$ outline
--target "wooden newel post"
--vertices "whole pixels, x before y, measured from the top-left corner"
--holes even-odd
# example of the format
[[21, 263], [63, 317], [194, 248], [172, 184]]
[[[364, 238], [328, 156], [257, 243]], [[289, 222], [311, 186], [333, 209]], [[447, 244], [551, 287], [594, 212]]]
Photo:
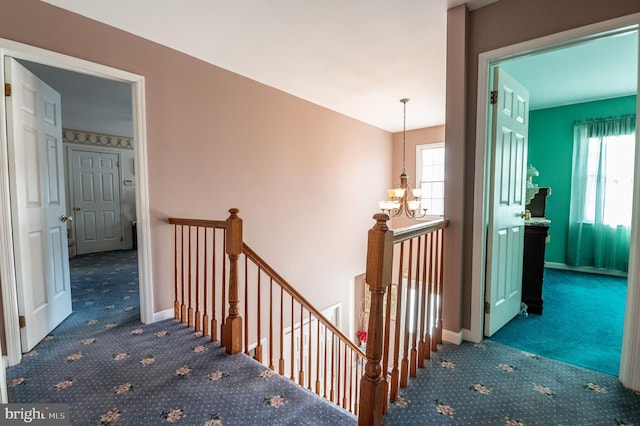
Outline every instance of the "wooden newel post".
[[242, 226], [242, 219], [236, 214], [240, 211], [236, 208], [229, 209], [230, 216], [226, 221], [226, 250], [229, 260], [229, 283], [228, 296], [229, 310], [224, 326], [221, 344], [226, 347], [227, 354], [235, 354], [242, 351], [242, 319], [239, 313], [238, 305], [239, 301], [238, 291], [239, 287], [238, 278], [238, 259], [242, 252], [243, 243]]
[[358, 425], [381, 425], [386, 396], [386, 376], [381, 370], [381, 363], [384, 331], [383, 304], [384, 295], [391, 282], [393, 253], [393, 232], [387, 226], [388, 214], [378, 213], [373, 217], [377, 222], [368, 234], [368, 241], [366, 275], [366, 282], [369, 286], [371, 297], [366, 352], [367, 362], [365, 366], [365, 372], [361, 380], [361, 386]]

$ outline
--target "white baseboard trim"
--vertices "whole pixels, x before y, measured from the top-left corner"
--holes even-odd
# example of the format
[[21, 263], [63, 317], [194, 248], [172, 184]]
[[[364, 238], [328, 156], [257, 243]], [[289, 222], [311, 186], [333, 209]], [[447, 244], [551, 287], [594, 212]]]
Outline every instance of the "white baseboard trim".
[[464, 341], [468, 341], [475, 344], [475, 343], [479, 343], [483, 340], [484, 336], [482, 335], [478, 335], [478, 333], [473, 333], [471, 330], [467, 329], [462, 329], [461, 334], [462, 332], [462, 338]]
[[7, 384], [6, 379], [6, 367], [8, 364], [8, 355], [2, 355], [0, 362], [0, 403], [7, 404], [8, 402]]
[[443, 341], [457, 345], [461, 344], [463, 340], [463, 335], [462, 331], [456, 332], [451, 331], [449, 330], [443, 329], [442, 338]]
[[153, 322], [163, 321], [164, 320], [169, 319], [174, 317], [174, 311], [172, 307], [171, 309], [163, 310], [165, 311], [155, 312], [153, 315]]
[[552, 262], [545, 262], [544, 266], [549, 268], [579, 272], [598, 274], [616, 276], [627, 277], [627, 273], [621, 271], [599, 268], [585, 266], [577, 267], [571, 266], [564, 263]]

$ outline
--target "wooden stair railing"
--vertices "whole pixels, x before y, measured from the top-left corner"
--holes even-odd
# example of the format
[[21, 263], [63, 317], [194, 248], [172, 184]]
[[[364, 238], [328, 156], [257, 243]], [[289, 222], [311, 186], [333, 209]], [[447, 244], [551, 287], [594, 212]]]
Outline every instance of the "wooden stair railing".
[[389, 400], [396, 402], [399, 398], [399, 389], [407, 386], [409, 378], [415, 376], [418, 368], [424, 367], [424, 359], [429, 359], [432, 351], [437, 351], [437, 344], [442, 342], [443, 249], [444, 228], [448, 226], [448, 219], [438, 219], [393, 232], [387, 227], [388, 215], [380, 213], [374, 216], [376, 223], [369, 232], [366, 274], [365, 280], [370, 292], [370, 305], [366, 354], [367, 360], [361, 386], [359, 425], [380, 425], [387, 410]]
[[221, 334], [220, 344], [231, 354], [242, 352], [253, 357], [270, 369], [294, 381], [330, 401], [358, 415], [360, 385], [364, 372], [365, 354], [327, 318], [298, 292], [261, 257], [242, 241], [242, 221], [237, 215], [238, 209], [231, 209], [227, 221], [214, 221], [170, 218], [168, 222], [174, 226], [174, 317], [214, 340], [218, 340], [218, 326]]
[[414, 376], [442, 340], [443, 254], [443, 236], [449, 220], [439, 219], [393, 232], [387, 227], [388, 215], [375, 214], [376, 223], [368, 234], [366, 280], [370, 293], [370, 306], [366, 355], [324, 315], [304, 298], [282, 277], [242, 241], [242, 221], [232, 208], [228, 220], [216, 221], [170, 218], [168, 222], [174, 226], [174, 317], [215, 341], [220, 330], [220, 343], [230, 355], [244, 352], [271, 369], [357, 415], [359, 425], [379, 425], [390, 401], [398, 401], [399, 389], [407, 386], [408, 378]]

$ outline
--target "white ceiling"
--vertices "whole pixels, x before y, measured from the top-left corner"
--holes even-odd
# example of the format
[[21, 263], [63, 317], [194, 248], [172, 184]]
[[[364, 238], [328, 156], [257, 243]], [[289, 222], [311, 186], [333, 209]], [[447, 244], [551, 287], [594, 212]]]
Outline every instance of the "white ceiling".
[[[320, 2], [308, 0], [243, 1], [211, 0], [112, 0], [105, 2], [78, 0], [43, 0], [50, 3], [186, 53], [218, 66], [388, 131], [402, 130], [402, 104], [398, 101], [406, 96], [412, 100], [407, 106], [407, 130], [443, 124], [445, 119], [446, 9], [464, 3], [473, 9], [498, 0], [328, 0]], [[574, 103], [587, 98], [619, 96], [636, 92], [637, 36], [625, 38], [620, 37], [593, 53], [587, 49], [591, 42], [565, 62], [559, 51], [520, 60], [508, 66], [509, 72], [528, 86], [532, 94], [532, 107]], [[606, 77], [612, 69], [620, 71], [612, 78]], [[582, 78], [575, 78], [578, 69]], [[591, 90], [598, 86], [597, 94]]]
[[571, 46], [539, 54], [511, 60], [500, 66], [526, 87], [530, 89], [530, 109], [538, 109], [629, 95], [637, 93], [638, 34], [635, 30], [608, 37], [600, 38]]
[[127, 84], [69, 71], [44, 65], [20, 60], [22, 64], [59, 93], [61, 97], [62, 124], [66, 129], [83, 130], [104, 134], [129, 137], [133, 137], [133, 121], [131, 87]]

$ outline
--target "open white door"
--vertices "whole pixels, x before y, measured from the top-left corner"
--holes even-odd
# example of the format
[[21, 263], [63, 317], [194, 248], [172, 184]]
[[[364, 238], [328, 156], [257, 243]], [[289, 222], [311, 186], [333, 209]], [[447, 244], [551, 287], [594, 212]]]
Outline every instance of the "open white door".
[[500, 68], [496, 67], [494, 77], [494, 91], [498, 94], [493, 96], [492, 150], [492, 167], [494, 171], [490, 199], [491, 211], [489, 216], [486, 281], [484, 334], [488, 337], [492, 335], [520, 312], [521, 303], [524, 227], [523, 213], [525, 209], [526, 162], [528, 134], [529, 95], [526, 89]]
[[11, 208], [18, 302], [18, 312], [21, 317], [21, 344], [23, 353], [29, 351], [72, 312], [68, 256], [67, 221], [65, 197], [60, 95], [12, 58], [5, 58], [5, 79], [11, 86], [11, 95], [6, 97]]
[[85, 149], [73, 148], [71, 152], [69, 164], [72, 174], [73, 207], [75, 212], [75, 233], [78, 254], [82, 254], [122, 249], [122, 231], [120, 185], [120, 155], [115, 153]]

